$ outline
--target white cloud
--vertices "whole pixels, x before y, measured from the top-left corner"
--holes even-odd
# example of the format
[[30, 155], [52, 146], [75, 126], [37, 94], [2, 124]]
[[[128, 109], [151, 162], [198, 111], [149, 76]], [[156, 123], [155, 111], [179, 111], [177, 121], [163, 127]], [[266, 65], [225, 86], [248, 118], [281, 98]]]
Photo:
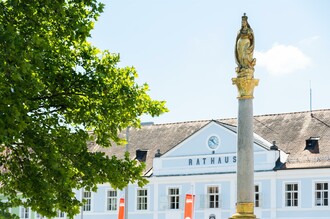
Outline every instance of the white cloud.
[[302, 52], [299, 48], [289, 45], [285, 45], [275, 44], [272, 48], [265, 52], [255, 51], [255, 56], [257, 59], [257, 66], [265, 67], [268, 72], [274, 75], [281, 75], [293, 73], [299, 70], [305, 69], [311, 65], [311, 59]]

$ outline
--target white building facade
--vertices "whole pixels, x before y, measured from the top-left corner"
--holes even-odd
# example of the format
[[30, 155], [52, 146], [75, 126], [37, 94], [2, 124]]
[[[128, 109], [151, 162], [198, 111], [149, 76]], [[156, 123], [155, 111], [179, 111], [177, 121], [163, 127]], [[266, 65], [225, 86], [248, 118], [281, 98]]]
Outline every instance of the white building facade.
[[[196, 219], [227, 219], [235, 213], [236, 193], [236, 160], [237, 136], [235, 122], [230, 120], [206, 121], [146, 126], [139, 131], [132, 130], [130, 149], [133, 155], [135, 150], [144, 151], [141, 162], [146, 162], [147, 169], [145, 175], [150, 182], [142, 188], [132, 184], [128, 186], [128, 219], [163, 219], [184, 218], [184, 199], [186, 194], [195, 194], [195, 210], [194, 214]], [[330, 159], [329, 155], [330, 147], [330, 110], [315, 111], [312, 116], [307, 112], [288, 114], [268, 115], [255, 117], [255, 124], [256, 133], [254, 137], [255, 195], [255, 213], [258, 218], [267, 219], [321, 219], [330, 218], [329, 194], [330, 172]], [[76, 191], [77, 199], [85, 198], [86, 202], [81, 214], [75, 216], [75, 219], [118, 219], [119, 199], [125, 197], [124, 191], [115, 190], [105, 184], [100, 186], [96, 193], [87, 191]], [[38, 218], [36, 214], [20, 208], [20, 218]], [[57, 218], [66, 218], [65, 214], [59, 214]], [[158, 136], [151, 140], [150, 136]], [[261, 134], [267, 137], [267, 141]]]

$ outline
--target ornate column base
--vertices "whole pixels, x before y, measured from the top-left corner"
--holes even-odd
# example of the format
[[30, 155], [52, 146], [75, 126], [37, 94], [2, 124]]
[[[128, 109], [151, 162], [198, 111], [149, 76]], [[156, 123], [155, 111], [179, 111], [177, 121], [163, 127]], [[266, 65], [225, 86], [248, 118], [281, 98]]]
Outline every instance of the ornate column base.
[[235, 218], [244, 219], [256, 219], [256, 216], [254, 214], [254, 203], [246, 202], [248, 203], [237, 203], [236, 208], [236, 213], [231, 217], [228, 219], [237, 219]]

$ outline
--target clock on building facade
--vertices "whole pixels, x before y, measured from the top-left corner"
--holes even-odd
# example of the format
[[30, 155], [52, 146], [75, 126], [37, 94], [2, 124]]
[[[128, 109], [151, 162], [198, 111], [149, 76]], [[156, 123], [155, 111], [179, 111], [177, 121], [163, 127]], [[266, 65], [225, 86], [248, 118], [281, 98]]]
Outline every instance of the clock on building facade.
[[220, 143], [220, 140], [218, 136], [214, 135], [213, 135], [209, 137], [207, 141], [207, 146], [210, 148], [208, 149], [215, 150], [219, 147]]

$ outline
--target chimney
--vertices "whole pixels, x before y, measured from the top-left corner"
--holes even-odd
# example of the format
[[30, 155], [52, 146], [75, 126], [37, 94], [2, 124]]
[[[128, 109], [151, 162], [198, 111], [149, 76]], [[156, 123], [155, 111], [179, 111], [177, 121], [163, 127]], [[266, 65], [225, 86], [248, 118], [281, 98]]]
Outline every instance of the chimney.
[[276, 141], [271, 142], [274, 144], [270, 147], [270, 150], [278, 150], [278, 148], [276, 144]]
[[157, 149], [157, 154], [156, 152], [155, 157], [159, 157], [163, 154], [160, 153], [160, 149]]

